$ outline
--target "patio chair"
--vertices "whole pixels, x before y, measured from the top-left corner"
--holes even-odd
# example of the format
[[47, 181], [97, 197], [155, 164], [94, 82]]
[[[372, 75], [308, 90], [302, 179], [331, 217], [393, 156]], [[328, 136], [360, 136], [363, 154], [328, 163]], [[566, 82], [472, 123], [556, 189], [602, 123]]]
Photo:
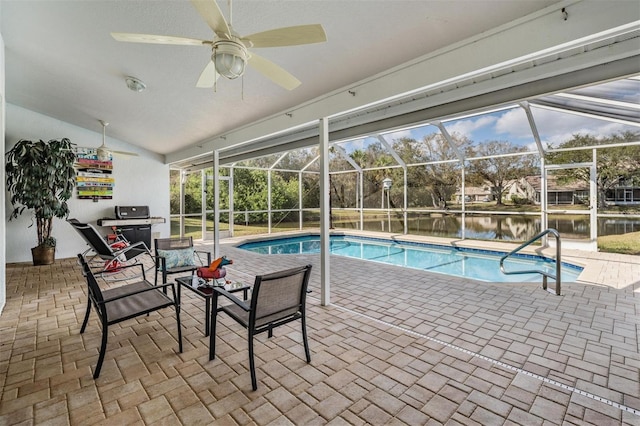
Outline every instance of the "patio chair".
[[[175, 284], [173, 283], [156, 286], [147, 281], [143, 264], [139, 263], [121, 267], [121, 270], [136, 267], [140, 267], [143, 280], [104, 290], [100, 288], [94, 274], [82, 254], [77, 254], [88, 285], [88, 299], [86, 312], [80, 333], [84, 333], [88, 322], [92, 305], [99, 315], [102, 329], [102, 338], [99, 357], [93, 376], [94, 380], [98, 378], [100, 374], [106, 351], [109, 326], [132, 318], [148, 314], [157, 310], [170, 307], [175, 308], [178, 334], [178, 349], [181, 354], [183, 350], [180, 320], [180, 307], [176, 295]], [[173, 298], [169, 297], [165, 291], [170, 288]]]
[[[209, 360], [215, 359], [215, 344], [217, 312], [224, 312], [241, 325], [248, 330], [248, 343], [250, 370], [253, 391], [257, 390], [254, 355], [254, 336], [266, 331], [270, 339], [273, 335], [273, 329], [293, 321], [300, 320], [301, 324], [303, 341], [307, 363], [311, 361], [307, 336], [305, 306], [308, 283], [311, 269], [311, 265], [295, 268], [256, 277], [253, 286], [251, 300], [246, 302], [239, 299], [221, 287], [214, 287], [215, 314], [211, 315]], [[229, 299], [233, 304], [218, 306], [217, 301], [219, 295]]]
[[[208, 266], [211, 262], [211, 253], [204, 251], [198, 251], [194, 249], [193, 241], [192, 237], [180, 237], [178, 238], [166, 238], [154, 240], [155, 254], [155, 283], [158, 284], [158, 274], [161, 273], [162, 277], [162, 283], [167, 283], [167, 275], [189, 272], [192, 276], [199, 267]], [[202, 260], [201, 255], [206, 255], [207, 263], [205, 264]]]
[[120, 266], [139, 262], [138, 257], [144, 254], [152, 255], [147, 246], [142, 242], [138, 242], [131, 244], [124, 244], [120, 241], [116, 241], [116, 244], [109, 244], [103, 236], [91, 224], [83, 223], [74, 218], [71, 218], [66, 221], [71, 224], [91, 248], [82, 253], [82, 257], [88, 262], [87, 257], [89, 253], [94, 252], [95, 256], [105, 261], [102, 267], [101, 276], [107, 273], [117, 271]]

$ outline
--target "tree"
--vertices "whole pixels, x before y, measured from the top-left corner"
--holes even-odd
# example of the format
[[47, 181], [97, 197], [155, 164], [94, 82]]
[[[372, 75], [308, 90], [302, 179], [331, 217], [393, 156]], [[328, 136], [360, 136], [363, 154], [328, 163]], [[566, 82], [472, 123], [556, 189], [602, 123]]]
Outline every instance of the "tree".
[[185, 213], [200, 213], [202, 210], [202, 177], [200, 171], [186, 174], [184, 193], [184, 203]]
[[[407, 166], [407, 189], [408, 197], [407, 201], [409, 207], [437, 206], [436, 201], [432, 195], [431, 187], [428, 182], [428, 166]], [[423, 142], [410, 138], [405, 137], [394, 140], [392, 147], [401, 159], [407, 164], [423, 163], [429, 161]], [[399, 179], [405, 179], [401, 175]], [[427, 202], [431, 197], [431, 203]], [[399, 182], [394, 179], [394, 182]]]
[[[596, 166], [597, 178], [596, 182], [598, 194], [598, 207], [605, 207], [606, 192], [623, 182], [631, 182], [635, 185], [640, 185], [640, 145], [604, 148], [598, 149]], [[570, 140], [559, 144], [557, 148], [568, 148], [594, 146], [605, 146], [611, 144], [627, 142], [637, 142], [640, 138], [640, 132], [627, 131], [599, 138], [593, 135], [585, 134], [574, 134]], [[586, 162], [591, 162], [593, 157], [592, 149], [548, 153], [546, 159], [548, 164], [566, 164]], [[590, 173], [588, 168], [576, 168], [557, 171], [559, 182], [571, 182], [576, 181], [590, 182]]]
[[[248, 211], [267, 210], [267, 174], [266, 170], [257, 170], [242, 168], [234, 168], [234, 210], [239, 212]], [[251, 222], [266, 223], [266, 213], [251, 213], [250, 218]]]
[[[419, 207], [428, 206], [447, 208], [448, 201], [452, 200], [456, 190], [460, 185], [461, 177], [461, 162], [455, 161], [433, 164], [437, 161], [450, 160], [457, 160], [458, 156], [449, 142], [440, 134], [435, 132], [424, 136], [420, 141], [410, 138], [402, 138], [395, 141], [393, 148], [408, 166], [407, 172], [407, 185], [410, 196], [410, 205]], [[458, 150], [463, 152], [471, 143], [467, 138], [458, 134], [453, 134], [452, 140]], [[412, 167], [411, 164], [421, 164]]]
[[[329, 169], [333, 171], [349, 171], [346, 173], [334, 173], [330, 175], [329, 180], [330, 205], [334, 207], [343, 208], [351, 208], [355, 207], [356, 195], [358, 192], [358, 175], [353, 165], [343, 155], [340, 150], [329, 147], [330, 157]], [[353, 154], [359, 152], [359, 150], [355, 150]]]
[[[461, 186], [461, 170], [462, 166], [460, 162], [448, 162], [450, 163], [428, 164], [424, 166], [428, 177], [427, 181], [433, 195], [433, 198], [438, 200], [441, 207], [447, 209], [447, 201], [451, 200], [457, 188]], [[457, 156], [450, 144], [441, 134], [433, 134], [424, 137], [424, 142], [428, 153], [428, 157], [432, 160], [449, 159], [455, 159]], [[452, 140], [459, 151], [463, 152], [471, 145], [471, 141], [467, 138], [457, 134], [452, 134]]]
[[180, 195], [181, 175], [181, 171], [177, 170], [170, 170], [170, 214], [180, 214]]
[[[371, 168], [379, 168], [372, 170], [366, 170], [363, 174], [363, 189], [362, 200], [364, 208], [378, 208], [380, 201], [380, 196], [382, 189], [382, 180], [387, 177], [392, 178], [394, 182], [400, 182], [402, 173], [400, 168], [384, 168], [382, 167], [397, 165], [397, 163], [394, 159], [379, 142], [369, 144], [366, 149], [358, 149], [353, 151], [350, 155], [353, 160], [364, 169]], [[340, 178], [336, 177], [335, 187], [331, 190], [336, 200], [344, 200], [343, 204], [348, 205], [347, 199], [355, 199], [355, 195], [351, 196], [345, 194], [355, 194], [355, 187], [357, 180], [354, 174], [350, 174]], [[341, 186], [343, 181], [349, 181], [348, 185]], [[334, 186], [334, 178], [332, 175], [332, 186]], [[354, 169], [350, 165], [349, 169]]]
[[467, 157], [483, 157], [480, 159], [468, 161], [469, 167], [468, 180], [477, 187], [489, 182], [491, 186], [491, 191], [496, 200], [498, 206], [502, 205], [502, 198], [506, 189], [506, 185], [511, 181], [520, 177], [534, 174], [539, 172], [536, 168], [537, 156], [531, 155], [500, 156], [504, 154], [515, 153], [521, 153], [529, 151], [524, 147], [515, 145], [507, 141], [491, 141], [478, 144], [474, 147], [470, 147], [467, 151]]

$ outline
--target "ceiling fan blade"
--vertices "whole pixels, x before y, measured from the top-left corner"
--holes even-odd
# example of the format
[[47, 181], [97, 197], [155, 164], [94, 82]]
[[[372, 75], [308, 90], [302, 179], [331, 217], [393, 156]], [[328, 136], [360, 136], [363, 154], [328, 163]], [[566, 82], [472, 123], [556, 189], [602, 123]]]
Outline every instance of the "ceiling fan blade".
[[214, 32], [219, 38], [227, 39], [231, 37], [231, 31], [220, 9], [215, 0], [191, 0], [192, 4]]
[[271, 47], [290, 46], [326, 42], [327, 38], [323, 27], [319, 24], [314, 24], [310, 25], [304, 25], [280, 28], [253, 34], [240, 39], [249, 47], [254, 47], [258, 48], [267, 47]]
[[277, 84], [288, 90], [292, 90], [299, 86], [301, 83], [298, 79], [276, 64], [252, 52], [248, 64], [258, 71], [260, 72]]
[[123, 151], [114, 150], [104, 144], [97, 148], [97, 153], [99, 158], [108, 156], [109, 154], [113, 154], [131, 156], [140, 156], [136, 153]]
[[122, 151], [119, 151], [109, 150], [112, 154], [130, 156], [140, 156], [136, 153]]
[[196, 85], [196, 87], [203, 88], [209, 88], [213, 87], [217, 80], [219, 75], [216, 71], [215, 67], [215, 63], [213, 61], [209, 61], [209, 62], [202, 72]]
[[210, 41], [179, 37], [159, 35], [125, 33], [111, 32], [111, 35], [115, 40], [125, 42], [147, 43], [154, 44], [181, 45], [188, 45], [199, 46], [213, 43]]

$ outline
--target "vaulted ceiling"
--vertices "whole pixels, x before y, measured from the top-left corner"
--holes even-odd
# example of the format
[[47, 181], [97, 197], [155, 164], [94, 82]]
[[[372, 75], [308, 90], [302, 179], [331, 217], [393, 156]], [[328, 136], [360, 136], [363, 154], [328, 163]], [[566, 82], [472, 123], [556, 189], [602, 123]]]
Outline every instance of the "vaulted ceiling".
[[[185, 0], [131, 1], [118, 0], [100, 1], [45, 1], [1, 0], [2, 32], [5, 48], [7, 102], [96, 132], [101, 132], [100, 120], [111, 122], [107, 135], [160, 154], [171, 154], [232, 130], [304, 103], [436, 50], [489, 30], [559, 2], [555, 0], [472, 0], [466, 1], [416, 0], [283, 0], [259, 1], [237, 0], [233, 2], [233, 27], [239, 34], [245, 35], [280, 27], [318, 23], [324, 27], [328, 38], [327, 43], [277, 48], [256, 49], [257, 53], [286, 69], [303, 83], [295, 90], [287, 91], [250, 68], [242, 80], [219, 80], [216, 90], [195, 88], [200, 73], [210, 59], [210, 49], [205, 46], [171, 46], [117, 42], [110, 36], [111, 32], [147, 33], [212, 40], [213, 33], [190, 2]], [[129, 90], [125, 83], [125, 76], [134, 76], [145, 82], [148, 88], [140, 93]], [[219, 7], [229, 19], [228, 2], [219, 1]]]

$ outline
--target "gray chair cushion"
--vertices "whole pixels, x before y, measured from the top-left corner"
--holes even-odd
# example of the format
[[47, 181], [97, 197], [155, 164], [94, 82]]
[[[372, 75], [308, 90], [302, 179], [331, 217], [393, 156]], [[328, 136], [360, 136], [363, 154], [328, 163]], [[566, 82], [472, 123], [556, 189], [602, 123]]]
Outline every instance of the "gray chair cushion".
[[[105, 304], [108, 320], [112, 323], [128, 317], [135, 316], [140, 312], [151, 311], [164, 306], [173, 304], [173, 301], [167, 295], [160, 291], [150, 291], [142, 293], [131, 295]], [[115, 297], [131, 293], [148, 288], [153, 287], [150, 283], [143, 281], [138, 282], [102, 291], [105, 300]]]

